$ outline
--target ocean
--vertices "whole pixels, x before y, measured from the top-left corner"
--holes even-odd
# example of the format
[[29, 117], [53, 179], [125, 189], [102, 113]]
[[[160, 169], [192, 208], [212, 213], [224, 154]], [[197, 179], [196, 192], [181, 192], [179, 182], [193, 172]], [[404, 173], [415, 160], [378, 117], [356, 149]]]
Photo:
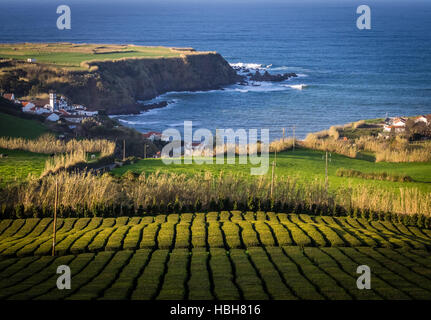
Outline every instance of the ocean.
[[280, 83], [263, 83], [259, 86], [247, 86], [233, 85], [217, 91], [169, 93], [155, 99], [170, 101], [169, 107], [154, 110], [138, 115], [127, 115], [118, 117], [122, 123], [142, 131], [161, 131], [167, 128], [181, 129], [184, 121], [193, 121], [194, 129], [205, 128], [212, 130], [219, 128], [269, 128], [271, 139], [281, 138], [283, 127], [290, 136], [295, 125], [297, 137], [303, 138], [307, 133], [326, 129], [330, 126], [368, 118], [431, 113], [431, 2], [400, 2], [370, 1], [372, 24], [372, 30], [358, 30], [356, 26], [356, 9], [360, 2], [346, 1], [305, 3], [256, 1], [226, 2], [209, 1], [191, 2], [178, 1], [136, 2], [68, 1], [72, 12], [72, 30], [59, 31], [56, 27], [58, 1], [23, 1], [1, 0], [0, 5], [0, 42], [31, 42], [126, 43], [186, 47], [220, 52], [229, 63], [276, 73], [295, 72], [300, 76]]

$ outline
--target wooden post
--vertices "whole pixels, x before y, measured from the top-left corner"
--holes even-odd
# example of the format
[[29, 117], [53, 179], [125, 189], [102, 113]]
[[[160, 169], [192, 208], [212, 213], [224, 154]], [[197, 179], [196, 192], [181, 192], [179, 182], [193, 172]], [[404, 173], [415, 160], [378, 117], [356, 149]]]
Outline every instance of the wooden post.
[[54, 210], [54, 214], [53, 229], [53, 233], [52, 252], [52, 256], [55, 256], [56, 236], [56, 231], [57, 215], [57, 211], [58, 193], [58, 179], [56, 176], [55, 185], [55, 191]]
[[144, 148], [144, 159], [146, 159], [147, 155], [146, 157], [147, 146], [145, 143]]
[[125, 140], [123, 140], [123, 161], [125, 161], [126, 157], [126, 151]]
[[277, 153], [275, 150], [275, 156], [274, 160], [272, 164], [272, 168], [271, 183], [270, 195], [271, 199], [273, 198], [274, 184], [275, 169], [276, 163], [276, 157]]
[[325, 161], [325, 182], [326, 194], [328, 191], [328, 153], [326, 150]]
[[294, 124], [293, 129], [293, 151], [295, 151], [295, 139], [296, 141], [295, 136], [295, 131], [296, 127]]
[[283, 128], [283, 143], [285, 140], [285, 128]]

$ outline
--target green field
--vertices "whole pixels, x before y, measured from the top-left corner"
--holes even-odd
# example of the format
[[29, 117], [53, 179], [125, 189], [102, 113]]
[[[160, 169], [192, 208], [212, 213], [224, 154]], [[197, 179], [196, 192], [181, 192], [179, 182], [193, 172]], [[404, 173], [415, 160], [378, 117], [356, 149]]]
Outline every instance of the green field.
[[[329, 183], [331, 188], [336, 188], [353, 184], [358, 184], [382, 187], [383, 188], [396, 190], [402, 187], [416, 187], [425, 191], [431, 191], [431, 163], [391, 163], [383, 162], [375, 163], [371, 156], [362, 156], [362, 159], [354, 159], [332, 153], [328, 168]], [[298, 149], [294, 151], [287, 151], [277, 154], [276, 176], [295, 176], [301, 181], [311, 181], [317, 179], [324, 179], [325, 175], [325, 169], [324, 152], [306, 149]], [[177, 164], [166, 165], [159, 159], [146, 159], [141, 160], [134, 164], [124, 166], [113, 170], [114, 174], [120, 176], [130, 170], [135, 173], [152, 173], [157, 171], [169, 173], [184, 173], [190, 175], [207, 171], [217, 174], [222, 171], [226, 174], [230, 172], [243, 174], [250, 177], [250, 171], [251, 165], [242, 165], [238, 164], [238, 159], [236, 165], [218, 165], [214, 163], [213, 165], [206, 164], [202, 165], [192, 164]], [[359, 178], [350, 178], [336, 176], [336, 172], [338, 168], [354, 169], [362, 172], [369, 173], [387, 172], [389, 174], [404, 174], [410, 176], [415, 182], [398, 182], [371, 180], [367, 180]], [[274, 154], [270, 154], [270, 165], [274, 158]], [[271, 175], [271, 167], [266, 174]]]
[[36, 63], [41, 63], [54, 65], [58, 67], [80, 69], [81, 62], [95, 60], [112, 60], [116, 59], [137, 57], [142, 58], [160, 58], [179, 57], [181, 52], [165, 47], [146, 47], [130, 45], [108, 45], [57, 43], [46, 44], [40, 43], [28, 43], [24, 44], [0, 44], [0, 58], [9, 58], [23, 60], [30, 58], [36, 59]]
[[47, 128], [39, 121], [33, 120], [24, 119], [10, 115], [2, 113], [0, 113], [0, 136], [5, 137], [18, 137], [30, 139], [36, 138], [48, 132]]
[[0, 158], [0, 186], [17, 181], [17, 182], [21, 182], [27, 179], [29, 175], [33, 175], [39, 177], [44, 169], [46, 160], [49, 158], [49, 155], [43, 154], [33, 153], [25, 151], [17, 150], [9, 150], [0, 148], [0, 154], [6, 155], [8, 156]]
[[[431, 247], [431, 232], [386, 221], [368, 221], [360, 219], [287, 214], [240, 212], [189, 213], [138, 217], [58, 219], [57, 258], [50, 257], [51, 243], [52, 219], [2, 220], [0, 226], [0, 299], [42, 299], [84, 300], [99, 299], [134, 299], [138, 300], [159, 299], [247, 299], [287, 299], [335, 300], [340, 299], [431, 299], [431, 262], [428, 251]], [[358, 290], [356, 286], [356, 268], [364, 263], [372, 269], [372, 290]], [[56, 286], [56, 270], [58, 265], [68, 265], [72, 272], [72, 290], [58, 290]]]

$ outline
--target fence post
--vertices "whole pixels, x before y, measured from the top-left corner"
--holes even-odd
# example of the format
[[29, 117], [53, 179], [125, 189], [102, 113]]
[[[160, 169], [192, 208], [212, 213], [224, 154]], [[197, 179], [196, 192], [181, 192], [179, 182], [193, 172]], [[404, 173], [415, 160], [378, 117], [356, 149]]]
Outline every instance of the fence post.
[[52, 256], [55, 256], [56, 250], [55, 252], [56, 240], [56, 231], [57, 215], [57, 211], [58, 193], [58, 179], [56, 176], [55, 181], [55, 191], [54, 210], [54, 214], [53, 229], [53, 233], [52, 252]]

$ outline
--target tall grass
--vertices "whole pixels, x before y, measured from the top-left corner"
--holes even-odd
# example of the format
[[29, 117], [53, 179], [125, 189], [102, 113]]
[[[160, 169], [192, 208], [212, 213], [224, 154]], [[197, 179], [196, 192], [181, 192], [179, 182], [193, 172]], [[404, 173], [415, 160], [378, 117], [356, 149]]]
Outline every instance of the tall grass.
[[[148, 175], [142, 174], [137, 176], [131, 173], [127, 174], [121, 178], [115, 178], [107, 174], [99, 176], [88, 173], [74, 173], [60, 172], [56, 175], [50, 175], [38, 180], [33, 180], [18, 186], [6, 186], [0, 194], [0, 203], [9, 206], [22, 205], [26, 208], [52, 206], [54, 200], [56, 179], [59, 187], [59, 205], [76, 211], [83, 206], [92, 207], [102, 204], [106, 206], [124, 206], [147, 209], [155, 206], [159, 208], [175, 203], [182, 207], [193, 208], [199, 203], [199, 210], [212, 210], [213, 202], [228, 201], [233, 209], [257, 209], [264, 203], [269, 204], [274, 211], [312, 208], [317, 206], [328, 208], [331, 212], [334, 208], [343, 207], [346, 211], [359, 210], [372, 210], [376, 212], [431, 215], [431, 193], [422, 192], [415, 188], [402, 188], [397, 192], [384, 190], [380, 188], [360, 185], [356, 186], [346, 186], [333, 191], [327, 192], [323, 181], [316, 180], [303, 185], [294, 177], [279, 177], [275, 178], [273, 197], [270, 196], [271, 178], [263, 176], [253, 179], [245, 179], [239, 175], [214, 175], [208, 172], [204, 174], [190, 177], [183, 174], [165, 174], [155, 173]], [[260, 199], [258, 204], [249, 199]]]
[[81, 163], [87, 162], [87, 153], [100, 153], [100, 158], [110, 157], [114, 154], [115, 148], [115, 143], [108, 140], [90, 140], [86, 139], [82, 140], [77, 140], [73, 139], [66, 142], [61, 140], [56, 139], [53, 135], [48, 134], [40, 137], [34, 140], [20, 138], [0, 137], [0, 147], [5, 149], [22, 150], [38, 153], [50, 154], [54, 154], [54, 156], [46, 161], [44, 170], [41, 176], [44, 176], [58, 171], [62, 169], [67, 169]]
[[46, 175], [53, 172], [56, 172], [62, 169], [67, 169], [74, 166], [79, 163], [85, 163], [87, 160], [87, 153], [83, 150], [74, 151], [69, 153], [55, 155], [53, 158], [47, 160], [45, 164], [45, 168], [42, 174], [42, 176]]
[[351, 142], [338, 140], [333, 138], [319, 139], [317, 135], [313, 134], [308, 134], [305, 140], [300, 143], [307, 148], [319, 150], [332, 152], [344, 155], [353, 158], [355, 158], [357, 154], [357, 149]]
[[398, 136], [393, 139], [389, 140], [368, 136], [363, 136], [356, 140], [356, 145], [359, 150], [374, 152], [376, 157], [376, 162], [426, 162], [431, 161], [431, 141], [426, 141], [411, 143], [405, 138]]
[[18, 150], [22, 150], [37, 153], [51, 154], [75, 152], [80, 150], [88, 152], [100, 152], [102, 157], [112, 155], [115, 149], [115, 143], [105, 139], [97, 140], [88, 140], [90, 139], [77, 140], [73, 139], [66, 142], [62, 140], [56, 139], [52, 134], [46, 134], [34, 140], [26, 139], [22, 138], [0, 137], [0, 148]]
[[[431, 161], [431, 141], [424, 141], [412, 143], [408, 141], [405, 137], [397, 136], [393, 138], [387, 139], [379, 137], [369, 136], [361, 136], [354, 140], [343, 141], [339, 139], [339, 127], [332, 126], [329, 130], [308, 134], [305, 140], [299, 143], [307, 148], [338, 153], [352, 158], [356, 157], [358, 152], [365, 151], [374, 153], [376, 158], [376, 162], [426, 162]], [[343, 126], [358, 127], [364, 124], [360, 121]]]
[[285, 138], [271, 142], [269, 147], [269, 151], [272, 152], [279, 152], [287, 150], [292, 149], [292, 148], [295, 142], [296, 145], [296, 142], [294, 138], [292, 138], [288, 137], [290, 138]]

